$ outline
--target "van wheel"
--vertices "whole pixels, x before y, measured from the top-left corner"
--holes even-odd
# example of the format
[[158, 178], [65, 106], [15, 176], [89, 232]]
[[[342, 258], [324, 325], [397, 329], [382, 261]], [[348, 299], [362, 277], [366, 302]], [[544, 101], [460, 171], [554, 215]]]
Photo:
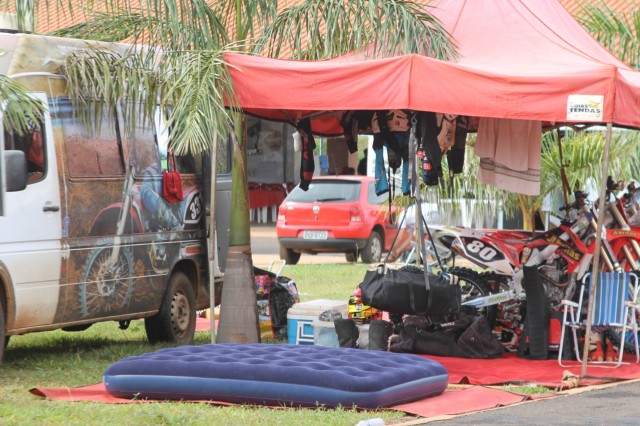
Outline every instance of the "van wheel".
[[149, 342], [154, 343], [164, 342], [184, 344], [188, 344], [192, 343], [195, 331], [196, 321], [196, 305], [194, 291], [190, 279], [183, 272], [176, 272], [170, 278], [169, 285], [162, 302], [158, 313], [154, 316], [145, 319], [145, 328]]
[[285, 260], [286, 264], [291, 265], [295, 265], [298, 263], [301, 256], [301, 253], [293, 251], [293, 250], [280, 246], [280, 247], [279, 253], [280, 259]]
[[383, 241], [382, 237], [378, 231], [372, 231], [368, 241], [361, 253], [361, 258], [364, 263], [376, 263], [380, 261], [382, 255], [383, 245]]
[[3, 355], [7, 344], [8, 344], [9, 336], [6, 336], [5, 321], [5, 316], [3, 303], [0, 299], [0, 364], [2, 364]]
[[90, 253], [87, 259], [81, 275], [80, 296], [81, 313], [83, 317], [90, 317], [94, 318], [109, 314], [109, 315], [126, 313], [133, 290], [134, 282], [133, 276], [134, 262], [130, 247], [120, 247], [115, 261], [110, 261], [114, 247], [102, 245], [94, 248]]

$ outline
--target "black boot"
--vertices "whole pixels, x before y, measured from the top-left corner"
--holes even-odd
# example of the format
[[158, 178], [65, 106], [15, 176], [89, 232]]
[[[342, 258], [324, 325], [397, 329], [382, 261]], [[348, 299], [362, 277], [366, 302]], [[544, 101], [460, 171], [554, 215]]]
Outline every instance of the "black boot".
[[394, 328], [393, 323], [383, 320], [371, 320], [369, 327], [369, 343], [368, 350], [378, 350], [387, 351], [389, 346], [389, 340], [393, 332]]
[[357, 343], [359, 335], [359, 331], [354, 320], [349, 318], [345, 319], [334, 319], [334, 325], [338, 338], [340, 348], [358, 348]]

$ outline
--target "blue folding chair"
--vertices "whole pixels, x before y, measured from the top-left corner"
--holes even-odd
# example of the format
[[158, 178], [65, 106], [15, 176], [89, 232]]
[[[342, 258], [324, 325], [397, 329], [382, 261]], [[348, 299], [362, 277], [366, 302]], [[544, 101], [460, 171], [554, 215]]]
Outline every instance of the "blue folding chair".
[[[633, 333], [633, 340], [635, 344], [636, 362], [640, 362], [640, 355], [638, 343], [638, 332], [637, 315], [640, 310], [638, 302], [638, 274], [631, 272], [600, 272], [598, 276], [594, 297], [591, 327], [594, 332], [611, 328], [620, 330], [620, 345], [618, 349], [618, 359], [614, 361], [589, 361], [590, 364], [605, 367], [619, 367], [622, 363], [625, 339], [627, 332]], [[582, 362], [578, 344], [578, 331], [587, 329], [587, 316], [589, 296], [590, 278], [591, 274], [586, 274], [582, 281], [578, 303], [566, 300], [562, 301], [564, 311], [558, 361], [561, 366], [565, 366], [562, 362], [562, 358], [565, 333], [567, 327], [571, 329], [573, 334], [573, 343], [577, 360]]]

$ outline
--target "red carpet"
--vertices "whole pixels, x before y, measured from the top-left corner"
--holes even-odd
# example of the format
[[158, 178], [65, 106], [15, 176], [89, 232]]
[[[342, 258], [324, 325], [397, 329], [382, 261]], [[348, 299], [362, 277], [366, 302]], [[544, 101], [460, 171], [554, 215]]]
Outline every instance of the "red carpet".
[[[529, 397], [505, 391], [478, 386], [473, 386], [468, 388], [448, 390], [441, 395], [387, 408], [425, 417], [430, 417], [449, 414], [450, 415], [476, 411], [514, 404], [529, 399]], [[114, 397], [109, 394], [102, 383], [94, 385], [76, 388], [36, 388], [29, 390], [32, 394], [53, 400], [76, 401], [85, 401], [120, 404], [125, 403], [139, 403], [158, 402], [147, 400], [131, 400]], [[198, 401], [221, 405], [234, 405], [226, 402], [213, 401]]]
[[[568, 371], [576, 376], [581, 374], [581, 365], [573, 361], [574, 367], [566, 368], [560, 367], [555, 360], [534, 361], [518, 358], [514, 355], [509, 354], [502, 358], [490, 360], [463, 359], [427, 356], [444, 365], [450, 375], [449, 384], [480, 385], [461, 389], [451, 389], [438, 396], [395, 406], [388, 408], [426, 417], [460, 414], [514, 404], [530, 399], [530, 397], [501, 390], [485, 387], [481, 385], [520, 384], [539, 384], [555, 389], [569, 387], [562, 380], [564, 372]], [[102, 383], [94, 385], [76, 388], [36, 388], [29, 390], [33, 394], [55, 400], [78, 401], [88, 401], [108, 403], [133, 403], [150, 401], [129, 400], [113, 397], [107, 392]], [[622, 380], [640, 378], [640, 364], [632, 364], [614, 368], [606, 368], [588, 367], [586, 378], [580, 381], [580, 386], [593, 385]], [[232, 405], [225, 402], [215, 401], [200, 401], [221, 405]]]
[[[449, 373], [449, 384], [493, 385], [530, 383], [555, 388], [565, 386], [562, 382], [563, 372], [568, 371], [577, 376], [581, 375], [581, 364], [574, 361], [565, 363], [574, 367], [559, 367], [557, 360], [546, 360], [538, 361], [519, 358], [513, 354], [507, 354], [502, 358], [488, 360], [482, 359], [467, 359], [446, 357], [424, 356], [442, 363]], [[627, 379], [640, 378], [640, 365], [634, 363], [616, 368], [603, 368], [587, 366], [587, 376], [581, 381], [581, 385], [591, 385]]]

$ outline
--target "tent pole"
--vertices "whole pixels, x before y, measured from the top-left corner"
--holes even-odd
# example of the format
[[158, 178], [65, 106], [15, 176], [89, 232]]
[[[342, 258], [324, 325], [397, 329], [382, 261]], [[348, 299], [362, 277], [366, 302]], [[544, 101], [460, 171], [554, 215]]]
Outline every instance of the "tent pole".
[[215, 278], [220, 275], [217, 254], [216, 216], [215, 202], [216, 196], [216, 188], [217, 184], [216, 180], [217, 172], [217, 148], [218, 136], [216, 132], [214, 137], [210, 155], [211, 171], [209, 218], [208, 247], [209, 268], [209, 281], [210, 303], [209, 311], [210, 321], [211, 343], [216, 343], [215, 317], [215, 297], [216, 291]]
[[609, 157], [612, 129], [612, 123], [607, 123], [606, 132], [602, 176], [601, 180], [599, 204], [602, 214], [598, 214], [595, 245], [589, 292], [585, 342], [583, 346], [583, 351], [581, 377], [586, 377], [587, 361], [589, 350], [591, 334], [592, 334], [591, 323], [593, 318], [594, 298], [590, 296], [594, 294], [598, 279], [601, 243], [602, 243], [602, 233], [604, 216], [606, 185], [608, 173]]

